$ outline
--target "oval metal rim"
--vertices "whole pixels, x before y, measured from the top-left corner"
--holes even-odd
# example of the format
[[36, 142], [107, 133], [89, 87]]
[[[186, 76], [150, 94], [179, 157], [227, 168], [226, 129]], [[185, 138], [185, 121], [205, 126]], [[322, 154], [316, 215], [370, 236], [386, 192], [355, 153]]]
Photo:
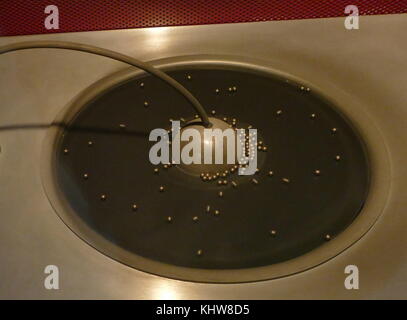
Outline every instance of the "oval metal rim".
[[354, 221], [335, 238], [310, 252], [296, 258], [280, 263], [267, 266], [242, 269], [235, 269], [213, 270], [181, 267], [163, 263], [144, 258], [115, 245], [104, 238], [85, 224], [73, 211], [58, 188], [55, 171], [56, 152], [58, 145], [59, 138], [63, 131], [60, 124], [71, 121], [84, 105], [106, 90], [121, 83], [145, 74], [143, 71], [131, 68], [120, 71], [101, 79], [84, 90], [59, 113], [47, 133], [44, 140], [41, 158], [41, 174], [44, 190], [53, 208], [61, 219], [78, 237], [103, 254], [117, 261], [141, 271], [178, 280], [206, 283], [242, 283], [269, 280], [288, 276], [311, 269], [335, 257], [350, 247], [362, 238], [373, 226], [382, 213], [386, 205], [390, 188], [390, 164], [387, 150], [381, 133], [370, 120], [368, 115], [360, 108], [356, 108], [352, 105], [343, 105], [333, 97], [327, 97], [318, 86], [292, 75], [276, 70], [267, 62], [244, 57], [199, 55], [200, 56], [183, 56], [152, 61], [155, 66], [167, 71], [177, 69], [181, 67], [198, 68], [229, 68], [238, 69], [248, 72], [253, 72], [303, 85], [309, 87], [321, 97], [332, 103], [347, 119], [351, 119], [350, 123], [364, 140], [371, 169], [370, 176], [370, 189], [364, 207]]

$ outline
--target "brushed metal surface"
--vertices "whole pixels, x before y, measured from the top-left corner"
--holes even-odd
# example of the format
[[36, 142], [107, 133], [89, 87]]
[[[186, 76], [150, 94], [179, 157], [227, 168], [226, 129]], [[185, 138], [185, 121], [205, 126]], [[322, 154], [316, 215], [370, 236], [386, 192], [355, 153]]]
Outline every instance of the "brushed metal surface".
[[[308, 81], [346, 108], [347, 113], [361, 128], [377, 135], [377, 149], [389, 155], [391, 173], [380, 182], [379, 192], [388, 193], [386, 206], [380, 218], [369, 232], [354, 245], [330, 261], [304, 272], [275, 280], [243, 284], [200, 284], [166, 279], [144, 273], [125, 266], [97, 252], [71, 232], [56, 215], [46, 197], [41, 184], [40, 169], [42, 145], [47, 127], [61, 110], [85, 88], [102, 77], [128, 67], [119, 63], [80, 53], [45, 50], [19, 52], [0, 57], [0, 147], [0, 212], [2, 219], [0, 226], [0, 298], [59, 298], [188, 299], [212, 299], [357, 298], [407, 298], [407, 254], [404, 249], [407, 242], [405, 209], [406, 204], [407, 170], [405, 166], [405, 136], [407, 132], [406, 85], [407, 66], [405, 32], [407, 25], [407, 15], [361, 17], [360, 30], [350, 32], [344, 28], [342, 18], [294, 21], [110, 31], [7, 38], [0, 39], [1, 45], [18, 41], [48, 39], [83, 42], [108, 48], [146, 60], [196, 54], [237, 55], [265, 61], [273, 67]], [[45, 265], [57, 264], [61, 275], [60, 290], [48, 291], [43, 286]], [[344, 267], [350, 264], [359, 266], [361, 282], [359, 290], [348, 291], [344, 287]]]

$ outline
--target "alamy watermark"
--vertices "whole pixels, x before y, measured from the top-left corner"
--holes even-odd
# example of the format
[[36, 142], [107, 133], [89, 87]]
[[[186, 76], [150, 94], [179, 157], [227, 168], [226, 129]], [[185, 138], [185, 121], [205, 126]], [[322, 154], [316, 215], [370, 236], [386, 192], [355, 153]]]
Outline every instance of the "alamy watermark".
[[48, 275], [44, 278], [44, 287], [48, 290], [58, 290], [59, 288], [59, 268], [55, 265], [47, 265], [44, 270], [44, 273]]
[[149, 154], [150, 162], [155, 165], [160, 164], [218, 164], [239, 165], [238, 175], [252, 175], [256, 172], [257, 166], [257, 129], [246, 129], [228, 128], [224, 129], [216, 128], [207, 128], [185, 127], [181, 129], [180, 121], [172, 121], [172, 129], [168, 131], [162, 128], [157, 128], [151, 131], [149, 140], [157, 142], [151, 148]]
[[348, 290], [358, 290], [359, 288], [359, 270], [357, 266], [355, 265], [347, 265], [345, 268], [344, 273], [349, 275], [347, 276], [346, 277], [344, 283], [345, 288]]
[[53, 30], [51, 29], [58, 30], [59, 28], [59, 10], [57, 6], [55, 5], [49, 5], [45, 7], [44, 12], [47, 15], [44, 21], [44, 27], [48, 30]]
[[344, 25], [347, 30], [354, 30], [352, 29], [358, 30], [359, 28], [359, 10], [357, 6], [355, 5], [349, 5], [345, 7], [345, 9], [344, 13], [348, 15], [345, 19]]

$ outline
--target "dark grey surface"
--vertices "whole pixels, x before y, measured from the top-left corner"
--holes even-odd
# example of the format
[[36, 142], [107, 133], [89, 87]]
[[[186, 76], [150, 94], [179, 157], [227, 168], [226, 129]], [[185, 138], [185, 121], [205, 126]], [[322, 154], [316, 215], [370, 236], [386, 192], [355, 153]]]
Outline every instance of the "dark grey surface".
[[[161, 165], [158, 175], [153, 173], [153, 166], [149, 160], [149, 150], [153, 143], [148, 141], [149, 132], [157, 127], [168, 128], [170, 118], [194, 118], [184, 98], [163, 82], [150, 76], [142, 76], [107, 90], [87, 104], [61, 134], [56, 165], [58, 184], [62, 193], [75, 213], [92, 229], [111, 242], [133, 254], [157, 261], [184, 267], [206, 269], [237, 269], [264, 266], [282, 262], [299, 256], [325, 243], [326, 234], [333, 238], [350, 224], [361, 210], [366, 199], [369, 181], [369, 166], [363, 145], [358, 135], [330, 103], [311, 91], [301, 90], [301, 84], [288, 82], [271, 74], [257, 74], [214, 65], [211, 69], [180, 67], [167, 73], [188, 88], [209, 111], [216, 110], [218, 117], [237, 118], [239, 123], [250, 123], [258, 132], [268, 152], [259, 152], [259, 174], [239, 177], [236, 173], [225, 178], [230, 184], [218, 187], [216, 181], [206, 182], [187, 176], [175, 166], [165, 170]], [[103, 253], [115, 257], [108, 249], [96, 247]], [[237, 86], [237, 92], [228, 92], [230, 86]], [[131, 209], [134, 202], [139, 206], [136, 212]], [[232, 179], [238, 183], [237, 189], [231, 186]], [[204, 250], [202, 256], [195, 255], [198, 249]], [[223, 190], [224, 196], [220, 199], [216, 193]], [[250, 181], [255, 177], [260, 184], [255, 185]], [[165, 186], [165, 192], [159, 193], [159, 186]], [[215, 208], [222, 213], [218, 216], [213, 215]], [[276, 230], [277, 236], [270, 236], [270, 230]], [[131, 260], [124, 257], [123, 262], [131, 265]], [[108, 197], [104, 202], [100, 198], [102, 193]], [[174, 219], [170, 224], [166, 219], [169, 215]], [[320, 170], [321, 174], [317, 177], [313, 170]], [[289, 184], [282, 182], [283, 177], [290, 180]], [[118, 124], [126, 124], [126, 129], [120, 128]], [[267, 176], [270, 169], [274, 173], [272, 177]], [[193, 80], [186, 80], [186, 75], [191, 75]], [[193, 216], [200, 218], [197, 222], [192, 221]], [[148, 101], [150, 106], [144, 107], [143, 102]], [[205, 212], [208, 204], [212, 212]], [[275, 113], [279, 110], [284, 112], [279, 116]], [[88, 179], [82, 178], [85, 173], [89, 175]], [[214, 93], [217, 87], [221, 93]], [[341, 159], [335, 160], [337, 154]]]

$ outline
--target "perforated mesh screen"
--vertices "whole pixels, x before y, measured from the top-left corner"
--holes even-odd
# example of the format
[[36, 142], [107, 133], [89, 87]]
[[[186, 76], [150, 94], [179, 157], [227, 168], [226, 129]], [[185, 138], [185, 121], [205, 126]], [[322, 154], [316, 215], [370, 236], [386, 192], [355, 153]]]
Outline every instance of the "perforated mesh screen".
[[[0, 0], [0, 35], [4, 36], [30, 34], [115, 29], [163, 26], [189, 25], [244, 22], [318, 18], [344, 16], [344, 8], [350, 4], [357, 5], [361, 15], [407, 13], [407, 0], [392, 1], [388, 0], [249, 0], [174, 0], [170, 1], [160, 0], [102, 0], [98, 1], [86, 0]], [[45, 7], [51, 4], [58, 6], [60, 15], [60, 30], [46, 30], [44, 26], [44, 20], [46, 16], [44, 12]]]

